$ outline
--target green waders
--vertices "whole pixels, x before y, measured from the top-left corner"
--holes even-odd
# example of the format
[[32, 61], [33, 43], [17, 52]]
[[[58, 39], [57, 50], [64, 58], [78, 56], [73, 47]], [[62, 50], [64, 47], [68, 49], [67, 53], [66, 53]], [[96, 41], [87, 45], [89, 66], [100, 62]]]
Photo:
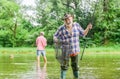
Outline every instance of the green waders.
[[[79, 79], [79, 72], [78, 59], [78, 55], [74, 56], [69, 58], [71, 58], [71, 64], [73, 73], [74, 79]], [[64, 60], [64, 62], [61, 66], [61, 79], [66, 79], [66, 71], [68, 70], [69, 64], [69, 59], [66, 63]]]
[[73, 72], [74, 78], [77, 79], [78, 79], [79, 73], [78, 74], [79, 68], [78, 64], [79, 66], [78, 61], [78, 55], [74, 56], [69, 56], [69, 52], [71, 52], [72, 51], [70, 47], [72, 45], [63, 45], [62, 48], [62, 56], [61, 69], [61, 79], [66, 79], [66, 71], [68, 70], [69, 64], [69, 58], [71, 58], [71, 64]]
[[71, 64], [73, 72], [74, 79], [78, 79], [79, 77], [79, 72], [78, 59], [78, 55], [71, 57]]
[[66, 79], [66, 70], [61, 70], [61, 79]]
[[73, 71], [74, 79], [78, 79], [79, 77], [79, 71]]

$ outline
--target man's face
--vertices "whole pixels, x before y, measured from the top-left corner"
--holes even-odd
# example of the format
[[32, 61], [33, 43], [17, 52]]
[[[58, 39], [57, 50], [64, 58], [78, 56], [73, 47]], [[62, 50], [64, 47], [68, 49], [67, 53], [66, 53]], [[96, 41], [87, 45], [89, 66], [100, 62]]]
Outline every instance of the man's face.
[[65, 25], [67, 26], [71, 26], [73, 23], [73, 17], [71, 16], [67, 18], [64, 20]]

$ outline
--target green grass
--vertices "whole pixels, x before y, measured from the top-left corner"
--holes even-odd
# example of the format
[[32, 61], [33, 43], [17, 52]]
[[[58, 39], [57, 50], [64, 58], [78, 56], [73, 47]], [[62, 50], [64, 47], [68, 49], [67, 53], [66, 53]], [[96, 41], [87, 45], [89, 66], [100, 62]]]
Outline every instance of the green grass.
[[111, 46], [109, 47], [99, 47], [87, 48], [86, 49], [87, 52], [119, 52], [120, 51], [120, 47], [118, 46], [112, 46], [114, 47]]
[[[9, 53], [16, 54], [28, 54], [26, 53], [30, 54], [34, 54], [36, 51], [36, 47], [17, 47], [13, 48], [0, 48], [0, 55], [2, 53], [6, 53], [11, 54]], [[90, 47], [85, 49], [85, 52], [88, 53], [117, 53], [115, 52], [119, 53], [120, 51], [120, 46], [110, 46], [106, 47], [105, 46], [101, 47]], [[46, 48], [46, 51], [49, 53], [53, 53], [54, 52], [54, 48]], [[83, 49], [84, 48], [81, 48], [81, 53]]]

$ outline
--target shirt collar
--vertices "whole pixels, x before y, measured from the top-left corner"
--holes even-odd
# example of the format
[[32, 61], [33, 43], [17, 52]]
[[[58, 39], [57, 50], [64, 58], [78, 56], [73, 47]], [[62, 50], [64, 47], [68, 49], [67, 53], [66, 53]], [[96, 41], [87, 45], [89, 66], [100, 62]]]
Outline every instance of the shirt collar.
[[[63, 26], [65, 30], [66, 28], [65, 23]], [[76, 25], [73, 23], [72, 26], [72, 28]]]

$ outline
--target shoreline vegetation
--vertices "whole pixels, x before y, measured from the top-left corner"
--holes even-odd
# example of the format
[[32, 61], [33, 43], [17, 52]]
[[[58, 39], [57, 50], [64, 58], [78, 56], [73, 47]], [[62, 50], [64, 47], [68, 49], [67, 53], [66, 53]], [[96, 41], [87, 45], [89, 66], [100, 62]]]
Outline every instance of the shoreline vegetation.
[[[108, 47], [104, 46], [100, 46], [102, 47], [93, 47], [85, 48], [85, 54], [120, 54], [120, 46], [106, 46]], [[6, 48], [2, 47], [0, 49], [0, 54], [5, 54], [3, 53], [12, 54], [35, 54], [36, 52], [36, 47], [13, 47], [15, 48], [9, 47], [4, 47]], [[55, 48], [46, 48], [46, 50], [47, 54], [51, 54], [55, 52], [54, 49]], [[81, 53], [83, 50], [83, 48], [81, 48]]]

